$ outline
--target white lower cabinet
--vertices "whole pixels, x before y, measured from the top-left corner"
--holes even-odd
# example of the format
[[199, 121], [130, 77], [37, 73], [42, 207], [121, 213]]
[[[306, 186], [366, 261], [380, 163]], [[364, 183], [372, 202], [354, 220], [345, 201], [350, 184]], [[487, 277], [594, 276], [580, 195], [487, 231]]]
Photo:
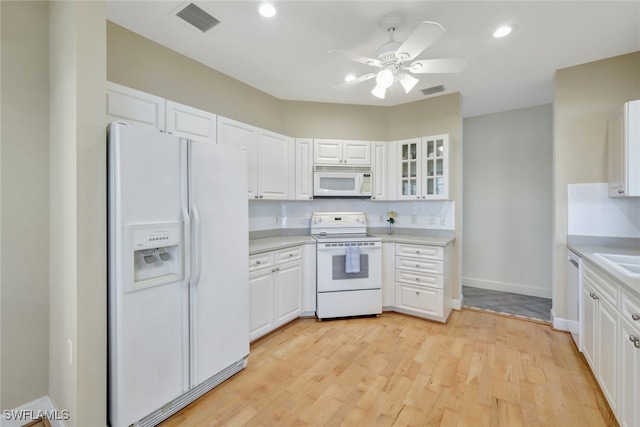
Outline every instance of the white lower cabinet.
[[606, 399], [621, 426], [626, 427], [640, 427], [640, 300], [626, 291], [619, 283], [586, 262], [583, 274], [583, 295], [582, 318], [583, 352]]
[[302, 312], [303, 253], [303, 245], [295, 247], [255, 254], [249, 257], [250, 310], [250, 325], [249, 336], [251, 341], [298, 317]]
[[395, 248], [395, 310], [441, 322], [446, 322], [451, 311], [452, 305], [452, 296], [450, 247], [438, 247], [414, 244], [396, 243]]

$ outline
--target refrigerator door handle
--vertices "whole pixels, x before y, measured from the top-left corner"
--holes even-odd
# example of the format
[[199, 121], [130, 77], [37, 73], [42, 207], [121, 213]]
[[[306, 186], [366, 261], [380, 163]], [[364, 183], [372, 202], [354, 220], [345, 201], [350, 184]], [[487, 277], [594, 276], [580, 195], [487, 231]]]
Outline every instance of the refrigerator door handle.
[[193, 223], [193, 250], [192, 252], [193, 266], [192, 270], [193, 278], [192, 286], [194, 287], [198, 285], [200, 279], [201, 273], [201, 250], [200, 227], [201, 223], [200, 220], [200, 216], [197, 208], [194, 204], [192, 207]]
[[[184, 251], [185, 255], [184, 259], [189, 259], [190, 253], [190, 244], [189, 240], [191, 225], [191, 220], [188, 211], [186, 207], [182, 207], [182, 212], [184, 224], [184, 229], [183, 233], [184, 237]], [[184, 275], [183, 285], [186, 289], [191, 279], [191, 267], [188, 262], [184, 262]]]

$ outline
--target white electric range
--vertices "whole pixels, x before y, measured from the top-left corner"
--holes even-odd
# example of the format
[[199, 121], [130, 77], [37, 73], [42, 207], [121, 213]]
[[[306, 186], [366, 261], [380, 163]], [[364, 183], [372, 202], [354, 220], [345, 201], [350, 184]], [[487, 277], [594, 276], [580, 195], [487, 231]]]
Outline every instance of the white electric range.
[[366, 215], [362, 212], [317, 212], [312, 214], [311, 225], [311, 234], [317, 241], [317, 300], [316, 315], [319, 319], [380, 314], [382, 310], [381, 277], [381, 238], [366, 233]]

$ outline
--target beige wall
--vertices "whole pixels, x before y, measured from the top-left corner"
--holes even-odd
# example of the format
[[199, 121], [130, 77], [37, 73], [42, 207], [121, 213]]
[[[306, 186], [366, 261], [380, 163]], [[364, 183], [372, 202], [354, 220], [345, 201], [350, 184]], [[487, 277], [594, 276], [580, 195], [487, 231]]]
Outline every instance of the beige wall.
[[277, 132], [284, 133], [282, 105], [280, 100], [149, 40], [111, 22], [107, 22], [108, 42], [107, 49], [107, 76], [108, 80], [194, 107]]
[[[50, 132], [50, 189], [51, 193], [50, 212], [51, 237], [50, 258], [50, 333], [49, 394], [59, 409], [69, 410], [71, 417], [66, 424], [70, 426], [100, 426], [106, 423], [106, 141], [104, 101], [106, 74], [106, 11], [104, 2], [50, 2]], [[68, 360], [68, 339], [73, 343], [72, 362]]]
[[48, 181], [49, 163], [48, 140], [48, 7], [46, 2], [17, 2], [3, 1], [0, 28], [2, 93], [0, 147], [0, 201], [2, 209], [0, 228], [1, 241], [0, 290], [2, 297], [0, 308], [2, 331], [0, 346], [1, 410], [9, 409], [46, 395], [48, 387], [48, 324], [49, 310], [48, 297], [49, 198]]
[[553, 108], [551, 104], [464, 119], [464, 165], [464, 221], [465, 243], [463, 250], [463, 285], [549, 298], [552, 296], [551, 273], [552, 199], [552, 122]]
[[559, 70], [555, 73], [554, 106], [554, 177], [553, 198], [554, 202], [553, 235], [553, 303], [555, 316], [562, 318], [566, 317], [566, 281], [565, 254], [567, 238], [567, 184], [578, 183], [608, 182], [607, 167], [606, 138], [607, 122], [609, 115], [626, 101], [640, 98], [640, 52], [634, 53]]

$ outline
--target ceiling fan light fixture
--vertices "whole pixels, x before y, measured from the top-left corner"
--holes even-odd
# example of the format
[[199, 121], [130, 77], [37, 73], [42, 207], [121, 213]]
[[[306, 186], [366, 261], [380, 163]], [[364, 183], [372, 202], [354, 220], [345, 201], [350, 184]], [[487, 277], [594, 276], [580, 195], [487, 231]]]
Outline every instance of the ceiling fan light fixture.
[[400, 78], [400, 82], [402, 86], [407, 94], [412, 90], [419, 81], [419, 80], [408, 74], [405, 74]]
[[377, 73], [376, 80], [377, 85], [385, 89], [389, 88], [393, 84], [395, 80], [396, 74], [393, 67], [387, 67]]
[[383, 87], [378, 84], [377, 84], [371, 92], [372, 94], [378, 98], [383, 99], [385, 98], [386, 88], [387, 87]]
[[344, 80], [345, 82], [349, 82], [354, 80], [356, 79], [355, 75], [351, 74], [350, 74], [346, 76], [345, 76]]

